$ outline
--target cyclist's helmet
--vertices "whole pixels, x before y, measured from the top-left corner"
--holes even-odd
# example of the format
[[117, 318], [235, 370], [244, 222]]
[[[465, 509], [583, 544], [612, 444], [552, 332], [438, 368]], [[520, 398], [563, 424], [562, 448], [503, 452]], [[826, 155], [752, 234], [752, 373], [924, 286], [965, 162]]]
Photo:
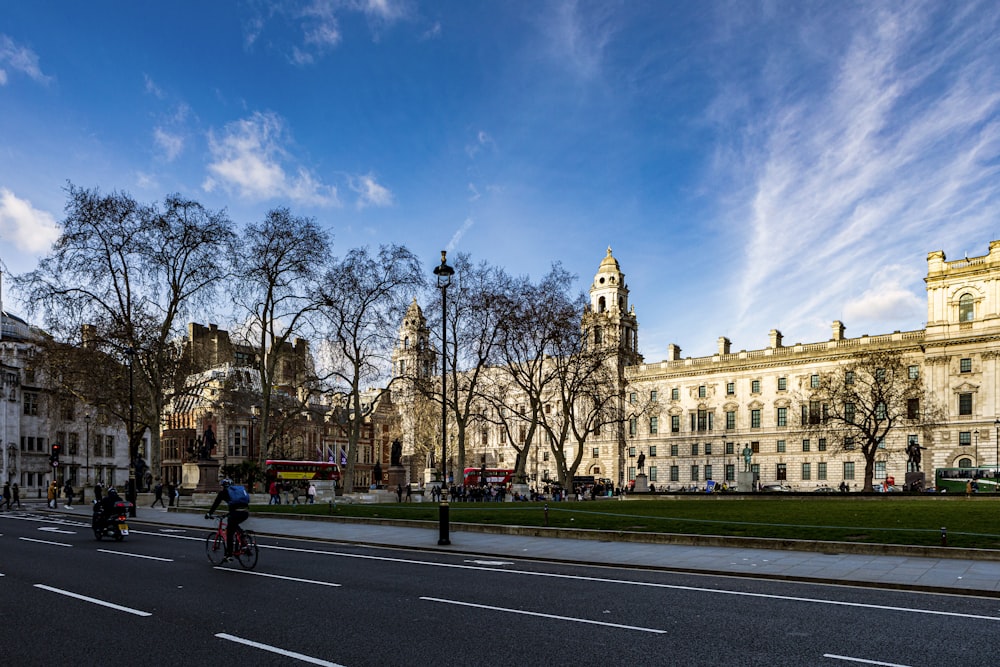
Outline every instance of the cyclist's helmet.
[[117, 494], [116, 488], [112, 486], [107, 489], [107, 493], [110, 494]]
[[220, 483], [223, 488], [227, 487], [232, 484], [232, 480], [228, 478], [223, 478], [220, 482]]

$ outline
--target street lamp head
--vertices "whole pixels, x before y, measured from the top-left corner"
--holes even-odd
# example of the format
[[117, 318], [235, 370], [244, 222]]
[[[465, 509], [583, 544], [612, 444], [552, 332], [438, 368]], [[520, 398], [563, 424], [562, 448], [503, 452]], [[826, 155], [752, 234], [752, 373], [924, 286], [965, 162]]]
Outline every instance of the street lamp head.
[[437, 277], [437, 287], [444, 289], [451, 285], [451, 279], [454, 274], [454, 269], [446, 263], [446, 250], [441, 250], [441, 264], [434, 268], [433, 272]]

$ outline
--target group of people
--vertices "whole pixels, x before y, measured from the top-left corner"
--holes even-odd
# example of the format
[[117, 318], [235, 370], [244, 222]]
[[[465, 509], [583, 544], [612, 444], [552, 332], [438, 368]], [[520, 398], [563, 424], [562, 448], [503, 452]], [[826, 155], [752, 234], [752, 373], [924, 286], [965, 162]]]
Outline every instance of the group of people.
[[2, 501], [0, 501], [0, 509], [10, 510], [15, 503], [18, 509], [21, 509], [20, 494], [20, 490], [19, 486], [16, 482], [12, 485], [9, 481], [4, 483], [2, 494]]
[[284, 497], [284, 504], [298, 505], [302, 492], [305, 491], [305, 504], [314, 504], [317, 492], [315, 484], [310, 482], [308, 486], [304, 487], [286, 481], [279, 484], [276, 479], [268, 485], [269, 505], [278, 505], [282, 504], [282, 494]]

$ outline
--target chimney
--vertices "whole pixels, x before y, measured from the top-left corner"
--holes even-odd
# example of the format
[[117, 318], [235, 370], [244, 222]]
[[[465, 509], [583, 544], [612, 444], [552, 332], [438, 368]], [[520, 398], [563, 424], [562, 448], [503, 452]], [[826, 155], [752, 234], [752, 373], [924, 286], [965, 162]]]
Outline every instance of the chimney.
[[769, 333], [770, 348], [778, 348], [782, 347], [782, 339], [783, 337], [780, 331], [776, 329], [772, 329]]
[[669, 344], [667, 352], [667, 361], [671, 361], [680, 360], [681, 348], [674, 344]]
[[718, 339], [718, 355], [726, 355], [730, 354], [731, 346], [731, 341], [727, 337], [721, 336]]
[[839, 341], [844, 339], [844, 335], [845, 327], [841, 321], [837, 320], [832, 323], [832, 340]]

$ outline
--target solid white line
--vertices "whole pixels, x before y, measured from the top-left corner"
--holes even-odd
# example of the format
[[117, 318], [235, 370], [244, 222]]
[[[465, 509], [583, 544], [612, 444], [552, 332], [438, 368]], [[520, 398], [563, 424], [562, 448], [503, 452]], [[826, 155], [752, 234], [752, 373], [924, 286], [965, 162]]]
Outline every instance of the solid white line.
[[63, 595], [125, 612], [140, 616], [151, 616], [151, 613], [138, 610], [93, 598], [79, 594], [41, 584], [33, 585], [38, 588]]
[[96, 550], [99, 552], [117, 555], [161, 561], [166, 562], [173, 562], [173, 559], [132, 553], [103, 549], [100, 548]]
[[18, 538], [21, 540], [38, 543], [60, 546], [65, 547], [72, 547], [73, 545], [69, 544], [37, 539], [24, 537]]
[[216, 566], [215, 569], [232, 573], [238, 573], [280, 579], [290, 581], [335, 587], [340, 587], [342, 584], [337, 583], [306, 579], [260, 572], [239, 569], [227, 568]]
[[886, 667], [909, 667], [908, 665], [897, 663], [893, 663], [857, 658], [832, 654], [824, 654], [823, 657], [828, 658], [860, 663], [864, 664], [875, 665]]
[[275, 546], [269, 548], [282, 550], [321, 554], [361, 559], [404, 563], [446, 568], [463, 569], [505, 574], [543, 577], [654, 588], [757, 598], [882, 610], [921, 614], [994, 621], [1000, 621], [1000, 617], [996, 616], [980, 615], [853, 602], [835, 601], [811, 598], [698, 587], [575, 575], [494, 568], [450, 563], [443, 563], [369, 555]]
[[224, 633], [216, 633], [216, 637], [242, 644], [306, 662], [327, 667], [343, 667], [335, 663], [323, 660], [295, 652], [252, 641]]
[[421, 597], [418, 599], [430, 601], [496, 611], [560, 620], [640, 631], [658, 634], [666, 634], [665, 630], [654, 629], [637, 626], [626, 625], [597, 621], [586, 619], [519, 610], [494, 606], [471, 603], [430, 597]]

